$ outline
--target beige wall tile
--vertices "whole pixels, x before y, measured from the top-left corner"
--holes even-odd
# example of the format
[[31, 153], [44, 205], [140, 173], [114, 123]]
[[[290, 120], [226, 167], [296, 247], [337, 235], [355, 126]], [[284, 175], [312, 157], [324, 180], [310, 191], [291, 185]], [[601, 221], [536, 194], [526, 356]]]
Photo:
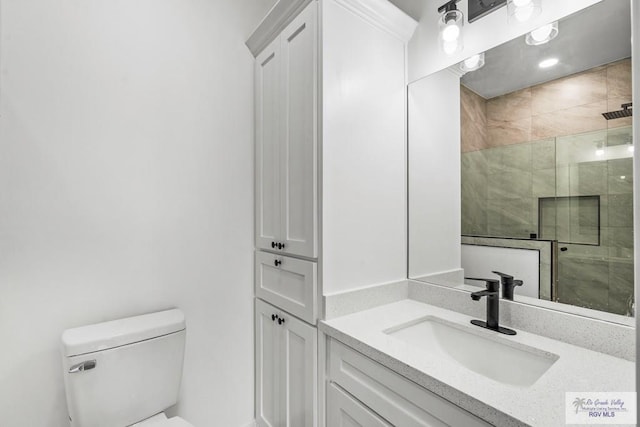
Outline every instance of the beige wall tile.
[[531, 128], [532, 118], [528, 117], [520, 120], [497, 122], [499, 121], [493, 122], [487, 126], [487, 142], [490, 147], [495, 147], [520, 143], [530, 141], [531, 139]]
[[487, 120], [489, 125], [497, 124], [493, 122], [512, 121], [528, 118], [532, 115], [531, 102], [531, 90], [529, 88], [487, 100]]
[[597, 102], [579, 106], [551, 113], [543, 114], [532, 117], [532, 139], [541, 139], [549, 137], [568, 135], [603, 129], [607, 129], [607, 122], [601, 114], [607, 106], [607, 102], [604, 100]]
[[466, 152], [475, 151], [488, 148], [487, 141], [486, 100], [465, 87], [461, 85], [460, 100], [461, 98], [461, 151]]
[[607, 99], [607, 71], [606, 67], [599, 67], [596, 69], [570, 76], [532, 87], [532, 115], [539, 115], [566, 109], [586, 104], [590, 104]]
[[619, 97], [631, 97], [632, 92], [631, 65], [631, 59], [627, 59], [608, 65], [607, 68], [607, 73], [606, 75], [607, 79], [608, 97], [612, 98]]

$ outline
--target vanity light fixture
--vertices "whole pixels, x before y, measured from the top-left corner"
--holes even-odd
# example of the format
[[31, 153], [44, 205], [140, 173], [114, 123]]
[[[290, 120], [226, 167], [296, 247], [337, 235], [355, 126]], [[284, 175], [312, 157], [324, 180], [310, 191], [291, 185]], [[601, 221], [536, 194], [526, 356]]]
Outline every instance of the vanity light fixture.
[[497, 10], [506, 5], [507, 0], [468, 0], [467, 5], [468, 23], [471, 23]]
[[543, 0], [507, 0], [507, 8], [509, 20], [518, 23], [524, 23], [538, 16], [542, 12], [541, 1]]
[[545, 44], [554, 39], [559, 34], [558, 21], [550, 23], [536, 29], [527, 34], [525, 40], [527, 45], [540, 45]]
[[460, 70], [464, 72], [469, 72], [477, 70], [481, 68], [485, 65], [485, 55], [483, 51], [482, 53], [474, 55], [466, 59], [459, 64]]
[[544, 60], [539, 63], [539, 67], [543, 69], [552, 67], [558, 64], [559, 60], [556, 58], [549, 58]]
[[456, 4], [459, 0], [450, 0], [450, 1], [439, 7], [438, 10], [440, 17], [438, 21], [439, 31], [439, 43], [441, 48], [445, 54], [450, 55], [462, 51], [463, 47], [463, 38], [462, 29], [464, 22], [464, 16], [461, 11], [458, 10]]

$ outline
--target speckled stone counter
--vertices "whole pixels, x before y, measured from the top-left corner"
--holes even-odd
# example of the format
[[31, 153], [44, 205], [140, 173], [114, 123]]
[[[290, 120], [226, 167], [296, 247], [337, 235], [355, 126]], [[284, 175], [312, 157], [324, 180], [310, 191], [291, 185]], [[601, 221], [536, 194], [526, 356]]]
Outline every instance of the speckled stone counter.
[[[556, 355], [558, 359], [534, 384], [524, 387], [505, 384], [493, 380], [462, 366], [452, 359], [439, 357], [385, 333], [387, 329], [428, 316], [433, 316], [461, 325], [468, 325], [472, 317], [410, 299], [406, 299], [318, 323], [323, 332], [488, 422], [497, 426], [534, 426], [549, 427], [565, 425], [565, 392], [616, 392], [635, 391], [635, 364], [629, 361], [519, 330], [517, 335], [510, 337], [500, 336], [500, 340], [508, 339], [515, 347], [525, 346]], [[477, 333], [491, 338], [492, 331], [477, 328]]]

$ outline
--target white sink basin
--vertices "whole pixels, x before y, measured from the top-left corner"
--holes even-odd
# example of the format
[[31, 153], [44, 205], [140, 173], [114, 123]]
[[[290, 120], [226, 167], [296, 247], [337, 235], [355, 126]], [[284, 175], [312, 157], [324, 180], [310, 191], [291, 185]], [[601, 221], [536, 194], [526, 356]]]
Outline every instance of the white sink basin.
[[408, 323], [402, 324], [388, 329], [383, 332], [433, 355], [444, 357], [451, 359], [468, 369], [499, 382], [522, 387], [532, 386], [558, 359], [557, 355], [506, 340], [495, 333], [480, 329], [474, 330], [475, 326], [464, 326], [431, 316], [427, 316]]

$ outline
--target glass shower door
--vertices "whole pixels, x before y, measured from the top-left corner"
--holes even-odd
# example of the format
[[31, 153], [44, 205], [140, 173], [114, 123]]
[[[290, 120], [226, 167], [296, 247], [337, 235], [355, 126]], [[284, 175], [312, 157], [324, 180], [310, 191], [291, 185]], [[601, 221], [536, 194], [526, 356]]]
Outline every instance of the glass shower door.
[[556, 138], [556, 198], [539, 199], [539, 227], [542, 238], [554, 238], [558, 241], [557, 264], [557, 283], [553, 297], [558, 302], [625, 315], [630, 315], [633, 297], [633, 152], [631, 126]]

